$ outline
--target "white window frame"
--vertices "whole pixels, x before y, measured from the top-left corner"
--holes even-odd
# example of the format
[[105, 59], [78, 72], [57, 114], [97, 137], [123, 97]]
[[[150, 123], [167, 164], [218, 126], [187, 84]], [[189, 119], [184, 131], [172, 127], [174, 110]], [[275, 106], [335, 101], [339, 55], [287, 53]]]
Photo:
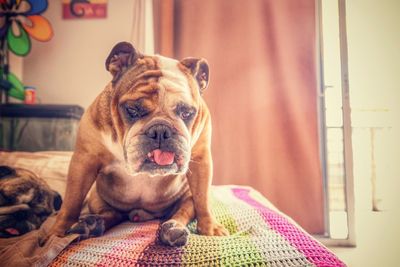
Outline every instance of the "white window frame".
[[327, 179], [327, 159], [326, 155], [327, 151], [326, 147], [327, 141], [326, 136], [325, 109], [325, 98], [324, 94], [325, 88], [323, 71], [324, 69], [322, 19], [322, 0], [316, 0], [316, 9], [317, 57], [317, 66], [321, 67], [317, 70], [318, 94], [318, 105], [319, 117], [320, 141], [321, 147], [320, 151], [323, 173], [324, 199], [325, 234], [317, 237], [319, 241], [328, 246], [356, 246], [355, 226], [354, 193], [353, 165], [351, 116], [349, 92], [348, 56], [346, 22], [346, 0], [338, 0], [339, 28], [340, 55], [341, 69], [342, 105], [343, 120], [344, 160], [344, 183], [348, 233], [347, 239], [334, 239], [329, 234], [329, 193]]

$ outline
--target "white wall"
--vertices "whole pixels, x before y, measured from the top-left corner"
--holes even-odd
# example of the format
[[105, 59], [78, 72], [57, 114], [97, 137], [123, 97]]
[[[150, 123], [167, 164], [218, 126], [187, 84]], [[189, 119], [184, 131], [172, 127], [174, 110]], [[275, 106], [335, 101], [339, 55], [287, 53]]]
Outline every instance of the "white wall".
[[[352, 110], [353, 140], [354, 158], [355, 164], [356, 186], [365, 193], [371, 185], [371, 178], [376, 180], [376, 194], [378, 208], [391, 209], [398, 207], [400, 182], [400, 166], [398, 162], [400, 146], [399, 140], [400, 132], [400, 8], [400, 1], [396, 0], [347, 0], [347, 22], [348, 38], [350, 99]], [[358, 197], [363, 200], [361, 208], [371, 208], [371, 202], [359, 191]], [[371, 165], [370, 173], [366, 172]], [[364, 137], [366, 142], [360, 142]]]
[[399, 108], [400, 94], [400, 77], [399, 73], [400, 67], [400, 1], [396, 0], [384, 0], [380, 1], [370, 0], [347, 0], [347, 7], [348, 40], [349, 52], [349, 61], [351, 80], [352, 93], [354, 97], [351, 100], [352, 106], [356, 108], [388, 108], [392, 110]]
[[41, 103], [76, 104], [86, 108], [94, 99], [109, 81], [111, 77], [104, 67], [105, 60], [114, 44], [120, 41], [130, 41], [132, 33], [133, 8], [134, 0], [108, 0], [108, 10], [107, 19], [67, 20], [62, 19], [62, 0], [51, 0], [48, 9], [43, 15], [51, 22], [55, 34], [52, 40], [47, 43], [32, 41], [33, 45], [31, 53], [24, 59], [23, 68], [23, 84], [35, 86], [37, 90], [37, 96]]

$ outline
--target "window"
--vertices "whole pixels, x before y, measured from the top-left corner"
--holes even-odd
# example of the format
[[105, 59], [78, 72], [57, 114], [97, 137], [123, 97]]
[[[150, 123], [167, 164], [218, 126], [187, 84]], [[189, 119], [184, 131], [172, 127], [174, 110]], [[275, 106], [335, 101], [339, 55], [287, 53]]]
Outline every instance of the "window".
[[319, 239], [327, 245], [355, 245], [354, 224], [353, 178], [351, 132], [350, 109], [347, 60], [346, 12], [344, 0], [332, 1], [322, 1], [317, 1], [318, 11], [319, 58], [321, 68], [319, 75], [320, 92], [319, 96], [321, 140], [321, 161], [324, 165], [325, 213], [325, 235]]

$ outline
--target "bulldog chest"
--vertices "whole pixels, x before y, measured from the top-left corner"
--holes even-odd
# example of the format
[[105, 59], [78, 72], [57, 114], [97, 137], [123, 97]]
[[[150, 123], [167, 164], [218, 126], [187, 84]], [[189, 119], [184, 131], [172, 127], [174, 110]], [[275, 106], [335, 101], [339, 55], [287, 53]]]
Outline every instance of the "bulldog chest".
[[127, 212], [134, 210], [141, 209], [158, 213], [168, 209], [172, 205], [189, 190], [185, 176], [174, 175], [166, 176], [151, 176], [144, 174], [140, 174], [134, 176], [127, 174], [123, 165], [119, 163], [113, 163], [102, 169], [99, 174], [96, 181], [96, 185], [99, 196], [111, 206], [119, 210]]

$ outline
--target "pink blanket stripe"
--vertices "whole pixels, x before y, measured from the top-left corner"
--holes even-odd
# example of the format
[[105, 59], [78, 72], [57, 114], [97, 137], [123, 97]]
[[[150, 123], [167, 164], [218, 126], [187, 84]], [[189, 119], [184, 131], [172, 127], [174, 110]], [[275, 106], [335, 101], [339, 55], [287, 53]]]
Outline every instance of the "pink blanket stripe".
[[319, 267], [336, 267], [347, 266], [338, 259], [335, 255], [328, 251], [328, 250], [292, 224], [285, 218], [265, 206], [250, 196], [250, 190], [243, 188], [232, 188], [233, 194], [239, 199], [245, 202], [256, 209], [257, 209], [260, 215], [271, 228], [282, 236], [294, 247], [304, 254], [305, 256], [310, 262]]
[[146, 223], [146, 225], [142, 227], [139, 227], [128, 236], [123, 239], [118, 243], [114, 245], [112, 249], [102, 257], [101, 261], [96, 264], [96, 266], [100, 267], [108, 267], [111, 262], [119, 262], [123, 266], [129, 266], [138, 264], [143, 253], [150, 244], [154, 243], [156, 237], [156, 233], [159, 227], [159, 221], [151, 221]]

